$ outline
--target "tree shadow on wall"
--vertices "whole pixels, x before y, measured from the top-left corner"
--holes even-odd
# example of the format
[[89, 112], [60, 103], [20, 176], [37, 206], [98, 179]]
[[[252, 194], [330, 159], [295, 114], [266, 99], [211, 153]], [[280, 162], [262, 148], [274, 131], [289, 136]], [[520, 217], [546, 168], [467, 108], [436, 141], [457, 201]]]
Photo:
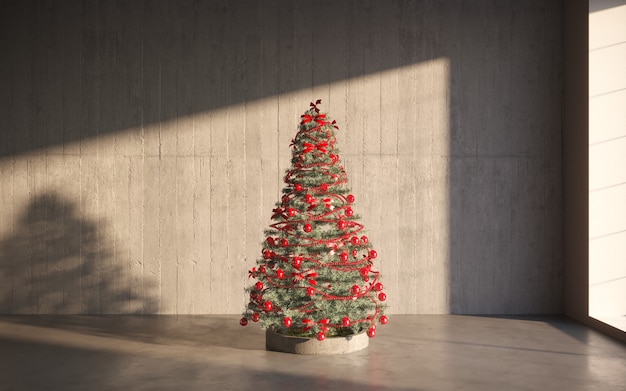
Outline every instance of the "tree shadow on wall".
[[0, 313], [13, 314], [102, 314], [155, 313], [157, 306], [154, 294], [155, 284], [143, 276], [139, 267], [133, 269], [134, 260], [125, 261], [115, 256], [123, 254], [119, 245], [106, 236], [106, 223], [100, 220], [95, 221], [82, 217], [75, 203], [53, 192], [47, 192], [33, 198], [15, 224], [12, 234], [0, 241]]

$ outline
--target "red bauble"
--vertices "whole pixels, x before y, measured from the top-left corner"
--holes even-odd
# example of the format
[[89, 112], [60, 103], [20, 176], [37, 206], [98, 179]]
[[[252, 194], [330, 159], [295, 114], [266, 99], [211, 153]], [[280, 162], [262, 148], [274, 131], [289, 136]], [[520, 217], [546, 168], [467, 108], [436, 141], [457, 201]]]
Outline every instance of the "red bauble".
[[348, 261], [349, 257], [348, 253], [346, 252], [344, 252], [340, 254], [340, 260], [344, 262]]
[[285, 277], [285, 274], [283, 270], [279, 269], [276, 272], [276, 274], [277, 278], [282, 279]]
[[315, 293], [315, 289], [311, 287], [307, 288], [307, 295], [309, 296], [313, 296]]
[[285, 327], [290, 327], [292, 324], [293, 323], [291, 318], [287, 317], [286, 317], [283, 319], [283, 323]]
[[382, 293], [379, 293], [378, 297], [380, 301], [385, 301], [386, 299], [387, 298], [385, 293], [381, 292]]
[[354, 245], [358, 245], [360, 242], [359, 238], [356, 236], [355, 236], [351, 238], [351, 243]]
[[296, 213], [296, 210], [293, 208], [288, 208], [288, 213], [289, 217], [295, 217]]
[[379, 320], [380, 320], [380, 323], [384, 325], [388, 323], [389, 320], [387, 316], [383, 315], [382, 315]]
[[353, 287], [351, 289], [352, 294], [354, 295], [358, 295], [361, 291], [360, 287], [357, 285], [353, 285]]
[[354, 213], [351, 207], [347, 207], [345, 211], [345, 215], [349, 217], [353, 216]]
[[322, 319], [318, 322], [321, 324], [322, 324], [326, 325], [330, 323], [330, 319], [326, 318]]
[[378, 255], [376, 251], [375, 250], [371, 250], [370, 253], [370, 258], [374, 259], [377, 258], [377, 254]]
[[293, 264], [294, 268], [299, 269], [300, 269], [302, 262], [302, 257], [295, 257], [293, 260]]
[[254, 322], [258, 322], [260, 319], [260, 314], [256, 313], [255, 312], [252, 316], [252, 321]]
[[296, 192], [301, 192], [303, 190], [303, 186], [300, 184], [296, 184], [294, 188]]
[[325, 183], [323, 183], [320, 187], [320, 189], [324, 192], [326, 192], [328, 189], [328, 185]]
[[242, 326], [246, 326], [248, 324], [248, 320], [244, 317], [240, 319], [240, 325]]
[[285, 238], [283, 238], [282, 240], [281, 238], [280, 245], [283, 247], [287, 247], [289, 244], [288, 240]]
[[316, 336], [319, 341], [324, 341], [326, 339], [326, 335], [322, 332], [318, 332]]
[[271, 257], [272, 252], [270, 250], [267, 250], [263, 251], [263, 258], [266, 259], [270, 259]]
[[368, 337], [373, 338], [376, 336], [376, 329], [374, 327], [370, 327], [367, 332]]
[[273, 303], [269, 301], [266, 301], [263, 306], [266, 311], [271, 311], [273, 308]]
[[366, 267], [361, 268], [360, 271], [361, 276], [364, 277], [368, 276], [369, 272], [370, 272], [370, 268], [366, 266]]
[[342, 319], [342, 325], [345, 327], [349, 327], [351, 323], [350, 319], [347, 316]]
[[358, 251], [357, 250], [353, 250], [352, 252], [352, 256], [356, 258], [358, 254]]
[[311, 194], [306, 194], [305, 199], [306, 202], [309, 203], [313, 202], [314, 198]]
[[266, 270], [265, 266], [260, 266], [259, 268], [259, 272], [263, 274], [267, 273], [266, 272]]
[[263, 290], [264, 286], [262, 282], [261, 283], [260, 281], [255, 284], [255, 289], [259, 291]]
[[345, 221], [341, 220], [339, 221], [338, 221], [337, 225], [340, 230], [342, 230], [346, 228], [347, 224]]
[[362, 236], [361, 239], [361, 243], [365, 245], [366, 244], [367, 244], [369, 240], [367, 236]]
[[373, 288], [376, 291], [382, 291], [383, 289], [383, 284], [379, 282], [375, 284]]
[[308, 223], [306, 223], [303, 228], [304, 231], [308, 233], [310, 233], [313, 229], [312, 225]]
[[269, 236], [266, 240], [267, 244], [271, 246], [274, 246], [275, 244], [274, 238], [270, 237]]
[[356, 200], [355, 199], [354, 195], [350, 194], [347, 197], [348, 202], [352, 203]]

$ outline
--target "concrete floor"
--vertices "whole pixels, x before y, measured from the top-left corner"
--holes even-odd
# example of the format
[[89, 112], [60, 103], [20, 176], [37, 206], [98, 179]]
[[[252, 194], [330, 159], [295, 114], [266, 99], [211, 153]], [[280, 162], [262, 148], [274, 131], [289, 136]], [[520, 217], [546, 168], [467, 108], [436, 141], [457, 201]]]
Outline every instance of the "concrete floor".
[[238, 316], [135, 316], [105, 317], [67, 316], [0, 317], [0, 390], [299, 390], [602, 390], [626, 390], [626, 346], [586, 327], [561, 317], [529, 317], [511, 318], [437, 315], [403, 316], [395, 315], [387, 326], [379, 326], [378, 336], [371, 340], [367, 350], [341, 356], [302, 356], [265, 351], [264, 334], [255, 323], [244, 328], [238, 325]]

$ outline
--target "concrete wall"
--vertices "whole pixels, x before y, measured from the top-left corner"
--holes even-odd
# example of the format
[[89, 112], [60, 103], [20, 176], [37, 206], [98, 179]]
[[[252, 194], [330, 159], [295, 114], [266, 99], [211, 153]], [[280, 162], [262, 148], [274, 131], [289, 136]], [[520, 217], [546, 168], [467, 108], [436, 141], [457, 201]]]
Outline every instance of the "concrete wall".
[[282, 173], [289, 163], [289, 143], [300, 115], [317, 97], [340, 126], [339, 145], [361, 217], [377, 250], [392, 313], [558, 313], [562, 311], [561, 192], [561, 1], [388, 1], [257, 2], [251, 1], [62, 1], [4, 1], [0, 10], [0, 239], [0, 313], [239, 313], [245, 302], [243, 289], [282, 185]]

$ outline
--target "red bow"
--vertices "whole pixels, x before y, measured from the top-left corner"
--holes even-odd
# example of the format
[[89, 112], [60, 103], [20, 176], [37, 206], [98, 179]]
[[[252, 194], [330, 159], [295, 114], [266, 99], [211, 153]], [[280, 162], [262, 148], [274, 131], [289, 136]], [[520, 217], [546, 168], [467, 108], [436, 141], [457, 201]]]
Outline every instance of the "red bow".
[[317, 149], [318, 150], [323, 153], [327, 152], [328, 143], [325, 142], [314, 145], [314, 144], [304, 142], [306, 143], [302, 144], [306, 147], [305, 148], [303, 152], [305, 154], [313, 151]]

